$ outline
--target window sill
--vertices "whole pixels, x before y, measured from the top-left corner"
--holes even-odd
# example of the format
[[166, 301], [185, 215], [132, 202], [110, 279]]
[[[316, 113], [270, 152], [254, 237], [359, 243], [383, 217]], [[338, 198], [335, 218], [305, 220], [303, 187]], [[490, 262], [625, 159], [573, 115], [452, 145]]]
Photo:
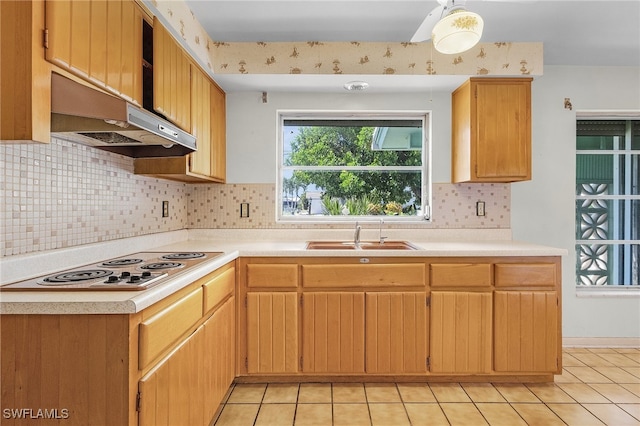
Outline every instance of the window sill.
[[576, 288], [576, 295], [579, 297], [622, 297], [626, 298], [631, 297], [636, 297], [640, 298], [640, 286], [602, 286], [592, 287], [580, 286]]

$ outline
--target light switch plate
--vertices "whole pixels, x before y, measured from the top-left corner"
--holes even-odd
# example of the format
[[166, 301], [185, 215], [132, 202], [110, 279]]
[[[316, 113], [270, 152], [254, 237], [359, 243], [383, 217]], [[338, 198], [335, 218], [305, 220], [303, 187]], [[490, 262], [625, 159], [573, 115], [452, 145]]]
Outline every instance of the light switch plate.
[[162, 204], [162, 217], [168, 217], [169, 215], [169, 202], [167, 201], [163, 201]]
[[479, 216], [485, 216], [485, 202], [483, 201], [478, 201], [476, 204], [476, 215]]

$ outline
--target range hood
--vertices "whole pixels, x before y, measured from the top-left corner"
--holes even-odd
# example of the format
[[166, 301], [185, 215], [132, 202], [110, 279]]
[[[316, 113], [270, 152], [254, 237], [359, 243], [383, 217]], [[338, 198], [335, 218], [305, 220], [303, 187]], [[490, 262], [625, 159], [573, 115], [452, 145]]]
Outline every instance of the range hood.
[[184, 156], [196, 150], [196, 141], [195, 137], [156, 115], [121, 99], [88, 87], [58, 74], [52, 72], [51, 117], [51, 133], [54, 137], [95, 147], [104, 150], [135, 158], [150, 157]]

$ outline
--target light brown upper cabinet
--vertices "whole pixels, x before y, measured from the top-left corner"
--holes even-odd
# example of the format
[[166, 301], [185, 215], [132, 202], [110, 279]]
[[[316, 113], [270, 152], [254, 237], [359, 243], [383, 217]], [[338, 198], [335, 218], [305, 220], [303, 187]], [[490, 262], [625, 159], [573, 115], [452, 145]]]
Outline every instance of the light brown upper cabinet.
[[46, 143], [50, 142], [51, 72], [51, 65], [44, 60], [43, 32], [45, 27], [44, 2], [40, 1], [0, 1], [0, 61], [2, 68], [0, 75], [0, 93], [2, 93], [2, 101], [0, 105], [0, 141], [34, 141]]
[[195, 66], [191, 66], [192, 73], [191, 88], [190, 87], [191, 97], [192, 124], [191, 133], [196, 137], [197, 143], [197, 151], [190, 154], [190, 172], [196, 174], [206, 176], [210, 176], [211, 168], [211, 146], [210, 142], [211, 128], [210, 114], [211, 110], [210, 83], [206, 75]]
[[212, 155], [210, 176], [218, 182], [224, 183], [226, 180], [226, 97], [224, 92], [216, 85], [212, 83], [211, 88], [211, 155]]
[[510, 182], [531, 180], [531, 78], [471, 78], [452, 93], [452, 179], [453, 183], [466, 182]]
[[226, 133], [225, 94], [197, 66], [192, 65], [192, 81], [191, 85], [192, 107], [192, 134], [197, 138], [197, 151], [191, 154], [190, 167], [190, 172], [195, 175], [204, 177], [204, 179], [219, 182], [225, 182], [226, 176]]
[[46, 2], [46, 59], [56, 65], [139, 106], [142, 106], [142, 37], [143, 11], [132, 1], [86, 1], [52, 0]]
[[187, 182], [217, 182], [224, 183], [226, 178], [226, 159], [225, 94], [199, 67], [192, 63], [191, 68], [190, 90], [191, 110], [191, 133], [196, 137], [197, 151], [183, 157], [145, 158], [139, 158], [135, 160], [135, 173], [149, 175], [161, 178]]
[[191, 109], [192, 109], [190, 80], [191, 72], [191, 66], [189, 58], [177, 42], [155, 16], [153, 22], [153, 87], [154, 101], [153, 106], [154, 110], [163, 115], [169, 120], [186, 131], [191, 132]]

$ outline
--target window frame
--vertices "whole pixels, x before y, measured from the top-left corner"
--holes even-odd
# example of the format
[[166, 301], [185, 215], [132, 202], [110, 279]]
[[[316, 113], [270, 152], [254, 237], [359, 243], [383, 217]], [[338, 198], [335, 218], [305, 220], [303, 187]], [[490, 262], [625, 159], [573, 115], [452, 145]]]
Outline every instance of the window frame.
[[[578, 136], [577, 129], [579, 121], [625, 121], [627, 129], [621, 143], [630, 145], [621, 147], [614, 145], [612, 149], [602, 150], [590, 150], [586, 149], [580, 150], [576, 145], [574, 158], [577, 164], [580, 155], [611, 155], [615, 157], [622, 156], [640, 155], [640, 150], [632, 148], [631, 143], [630, 122], [640, 122], [640, 112], [631, 112], [611, 115], [592, 112], [576, 113], [576, 141]], [[590, 294], [594, 292], [614, 290], [614, 294], [618, 294], [620, 290], [629, 290], [635, 293], [640, 289], [638, 285], [617, 282], [616, 276], [616, 282], [605, 284], [580, 284], [578, 267], [580, 260], [581, 246], [599, 245], [606, 246], [627, 246], [624, 250], [630, 254], [632, 246], [640, 244], [640, 240], [636, 239], [580, 239], [576, 231], [574, 235], [576, 260], [575, 269], [576, 276], [575, 285], [580, 292], [584, 291]], [[579, 195], [576, 191], [574, 195], [575, 203], [574, 216], [576, 220], [575, 230], [578, 226], [578, 203], [587, 200], [598, 200], [607, 202], [614, 201], [627, 202], [627, 207], [632, 200], [640, 200], [640, 195], [624, 194], [611, 194]], [[620, 269], [620, 265], [613, 263], [610, 274], [615, 276]], [[577, 169], [574, 179], [574, 185], [578, 184]], [[624, 158], [625, 162], [630, 165], [630, 158]], [[616, 207], [615, 212], [621, 207]], [[616, 223], [614, 227], [620, 226]]]
[[[432, 110], [322, 110], [300, 109], [281, 109], [276, 111], [277, 127], [276, 141], [277, 149], [276, 174], [275, 219], [276, 223], [295, 224], [320, 224], [341, 223], [357, 221], [370, 221], [383, 219], [389, 223], [430, 223], [432, 219], [432, 157], [431, 153], [432, 123]], [[366, 119], [370, 120], [381, 119], [396, 120], [418, 119], [422, 121], [422, 133], [421, 166], [379, 166], [375, 167], [365, 166], [284, 166], [284, 122], [291, 119], [300, 120], [304, 119], [331, 120]], [[413, 216], [365, 215], [283, 215], [283, 186], [284, 172], [291, 169], [322, 170], [364, 170], [371, 171], [420, 170], [422, 178], [421, 186], [422, 214]]]

